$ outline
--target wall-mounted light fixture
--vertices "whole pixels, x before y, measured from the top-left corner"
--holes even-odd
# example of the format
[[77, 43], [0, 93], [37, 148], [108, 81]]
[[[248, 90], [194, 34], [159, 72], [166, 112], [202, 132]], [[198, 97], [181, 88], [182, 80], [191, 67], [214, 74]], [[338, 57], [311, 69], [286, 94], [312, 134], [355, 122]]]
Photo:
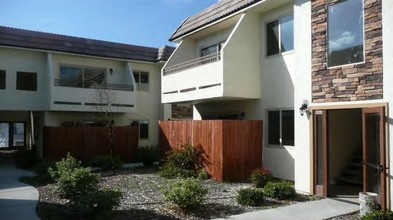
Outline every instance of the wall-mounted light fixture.
[[300, 115], [303, 116], [305, 114], [309, 115], [308, 114], [308, 101], [306, 100], [304, 100], [300, 108], [299, 109]]
[[114, 74], [113, 73], [113, 69], [111, 67], [109, 70], [110, 75]]

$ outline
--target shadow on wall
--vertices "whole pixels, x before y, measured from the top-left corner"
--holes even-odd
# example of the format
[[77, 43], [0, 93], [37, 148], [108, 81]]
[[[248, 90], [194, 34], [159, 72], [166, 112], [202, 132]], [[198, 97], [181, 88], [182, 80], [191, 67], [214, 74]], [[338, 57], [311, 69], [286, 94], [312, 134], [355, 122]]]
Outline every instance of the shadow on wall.
[[274, 177], [289, 180], [294, 181], [295, 177], [294, 172], [295, 174], [295, 167], [294, 158], [293, 153], [294, 155], [294, 150], [283, 147], [266, 147], [265, 146], [264, 151], [263, 165], [268, 168], [272, 171]]

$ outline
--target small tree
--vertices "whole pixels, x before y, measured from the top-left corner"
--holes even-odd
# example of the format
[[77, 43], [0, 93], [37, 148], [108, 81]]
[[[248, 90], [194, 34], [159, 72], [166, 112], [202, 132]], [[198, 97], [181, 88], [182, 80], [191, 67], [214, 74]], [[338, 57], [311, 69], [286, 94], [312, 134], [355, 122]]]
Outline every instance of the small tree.
[[115, 136], [114, 131], [114, 120], [112, 119], [113, 107], [112, 105], [116, 102], [116, 96], [111, 90], [107, 89], [106, 85], [105, 84], [103, 85], [92, 85], [92, 87], [94, 87], [96, 91], [96, 95], [94, 98], [94, 103], [95, 103], [94, 107], [98, 113], [100, 120], [104, 122], [104, 125], [107, 129], [107, 134], [109, 141], [109, 150], [111, 157], [111, 166], [113, 175], [115, 175], [116, 171], [115, 163], [114, 144], [114, 140]]

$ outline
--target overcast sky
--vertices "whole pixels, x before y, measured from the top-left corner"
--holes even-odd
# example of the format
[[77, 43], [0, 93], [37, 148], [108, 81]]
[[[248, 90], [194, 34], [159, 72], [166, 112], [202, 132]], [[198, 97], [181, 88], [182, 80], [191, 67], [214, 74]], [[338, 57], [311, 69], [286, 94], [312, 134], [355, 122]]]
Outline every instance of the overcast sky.
[[187, 16], [190, 16], [217, 2], [217, 0], [0, 0], [1, 13], [0, 14], [0, 25], [25, 29], [83, 37], [117, 42], [156, 47], [166, 45], [172, 45], [167, 41], [170, 36]]

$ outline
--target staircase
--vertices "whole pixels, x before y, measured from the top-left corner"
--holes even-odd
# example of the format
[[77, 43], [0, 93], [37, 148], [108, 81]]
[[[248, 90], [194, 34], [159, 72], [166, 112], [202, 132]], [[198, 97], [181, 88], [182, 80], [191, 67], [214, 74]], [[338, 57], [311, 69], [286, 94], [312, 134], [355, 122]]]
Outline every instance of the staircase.
[[342, 172], [340, 176], [337, 180], [337, 182], [344, 184], [354, 185], [359, 186], [363, 186], [363, 171], [362, 158], [361, 154], [355, 154], [352, 160]]

